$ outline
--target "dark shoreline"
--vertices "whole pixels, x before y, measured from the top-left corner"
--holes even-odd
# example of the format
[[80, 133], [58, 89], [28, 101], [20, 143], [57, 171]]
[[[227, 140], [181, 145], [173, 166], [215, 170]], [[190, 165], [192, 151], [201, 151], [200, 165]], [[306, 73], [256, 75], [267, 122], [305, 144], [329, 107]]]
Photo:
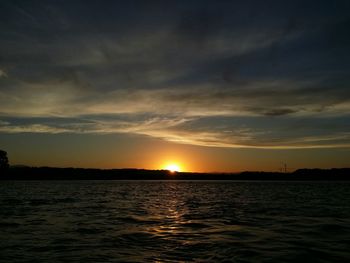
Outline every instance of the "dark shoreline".
[[350, 168], [316, 169], [300, 169], [290, 173], [270, 172], [250, 172], [250, 171], [238, 173], [201, 173], [179, 172], [172, 173], [166, 170], [123, 169], [111, 169], [107, 170], [103, 169], [66, 168], [40, 167], [12, 167], [5, 171], [1, 171], [0, 180], [246, 180], [287, 181], [346, 181], [350, 180]]

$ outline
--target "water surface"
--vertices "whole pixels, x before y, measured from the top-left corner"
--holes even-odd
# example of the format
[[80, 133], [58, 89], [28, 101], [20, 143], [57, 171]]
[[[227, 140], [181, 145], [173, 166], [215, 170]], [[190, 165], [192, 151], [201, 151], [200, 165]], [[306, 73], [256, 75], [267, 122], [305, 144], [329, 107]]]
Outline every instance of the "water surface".
[[164, 262], [194, 261], [207, 262], [293, 262], [300, 261], [321, 262], [350, 261], [350, 182], [291, 182], [173, 181], [3, 181], [0, 184], [0, 262], [153, 262], [157, 261]]

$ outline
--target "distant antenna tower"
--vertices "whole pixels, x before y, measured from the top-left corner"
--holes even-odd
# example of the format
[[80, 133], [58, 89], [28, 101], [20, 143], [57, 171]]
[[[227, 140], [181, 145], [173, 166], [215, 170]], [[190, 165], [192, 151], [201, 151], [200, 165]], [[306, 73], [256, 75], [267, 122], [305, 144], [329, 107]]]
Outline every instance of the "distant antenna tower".
[[285, 162], [284, 167], [284, 172], [287, 173], [287, 164]]

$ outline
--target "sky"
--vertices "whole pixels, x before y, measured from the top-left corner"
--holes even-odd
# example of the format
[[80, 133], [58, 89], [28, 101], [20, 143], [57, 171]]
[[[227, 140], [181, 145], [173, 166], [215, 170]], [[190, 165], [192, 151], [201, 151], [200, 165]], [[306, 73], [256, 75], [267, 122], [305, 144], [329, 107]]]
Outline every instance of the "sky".
[[286, 163], [289, 169], [310, 168], [350, 167], [350, 1], [180, 1], [10, 1], [0, 0], [0, 148], [8, 152], [10, 163], [37, 166], [162, 169], [169, 163], [176, 163], [185, 171], [232, 171], [255, 170], [277, 171]]

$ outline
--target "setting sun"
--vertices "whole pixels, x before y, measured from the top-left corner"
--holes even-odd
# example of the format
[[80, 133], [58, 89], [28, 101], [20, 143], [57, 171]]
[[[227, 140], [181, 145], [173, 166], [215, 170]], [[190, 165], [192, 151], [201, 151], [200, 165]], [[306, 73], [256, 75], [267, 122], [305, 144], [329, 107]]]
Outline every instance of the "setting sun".
[[180, 172], [181, 169], [180, 169], [179, 165], [175, 164], [170, 164], [166, 166], [165, 165], [165, 169], [170, 171], [171, 172]]

